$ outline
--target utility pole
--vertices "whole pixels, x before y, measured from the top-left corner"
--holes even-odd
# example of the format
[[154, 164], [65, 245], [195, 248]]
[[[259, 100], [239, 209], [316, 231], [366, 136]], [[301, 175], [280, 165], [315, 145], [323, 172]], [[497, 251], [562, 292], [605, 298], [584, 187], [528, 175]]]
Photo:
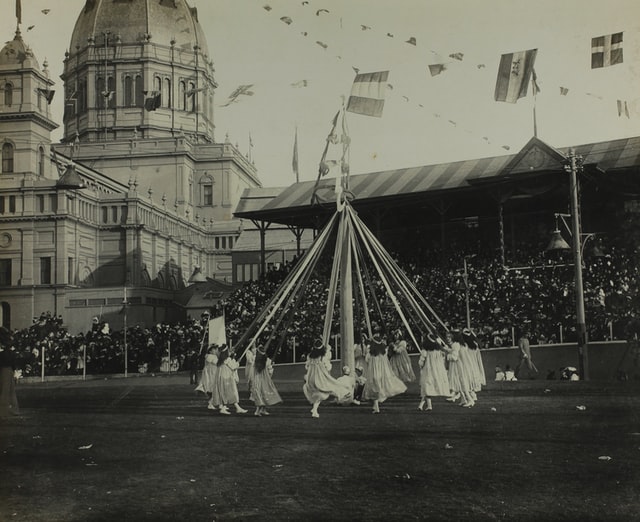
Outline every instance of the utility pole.
[[582, 267], [581, 230], [579, 196], [579, 185], [577, 177], [577, 172], [582, 169], [582, 157], [576, 156], [574, 149], [571, 149], [568, 156], [569, 164], [564, 167], [570, 173], [570, 205], [572, 225], [572, 246], [574, 261], [577, 332], [577, 338], [579, 361], [579, 372], [581, 380], [588, 380], [589, 376], [588, 365], [588, 344], [586, 326]]

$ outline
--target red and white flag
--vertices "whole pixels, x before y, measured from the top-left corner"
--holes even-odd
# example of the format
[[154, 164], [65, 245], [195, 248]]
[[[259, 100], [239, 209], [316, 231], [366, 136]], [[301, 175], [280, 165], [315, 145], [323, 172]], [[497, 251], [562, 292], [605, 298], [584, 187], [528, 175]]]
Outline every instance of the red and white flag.
[[382, 71], [370, 73], [357, 74], [353, 84], [351, 92], [346, 109], [349, 112], [370, 116], [381, 117], [384, 105], [384, 101], [389, 71]]
[[617, 64], [623, 63], [623, 50], [622, 46], [623, 40], [623, 32], [616, 33], [592, 38], [592, 54], [591, 69], [600, 68]]
[[518, 99], [527, 95], [528, 87], [531, 78], [537, 52], [537, 48], [529, 50], [506, 54], [502, 54], [499, 66], [494, 97], [496, 101], [512, 103], [516, 103]]

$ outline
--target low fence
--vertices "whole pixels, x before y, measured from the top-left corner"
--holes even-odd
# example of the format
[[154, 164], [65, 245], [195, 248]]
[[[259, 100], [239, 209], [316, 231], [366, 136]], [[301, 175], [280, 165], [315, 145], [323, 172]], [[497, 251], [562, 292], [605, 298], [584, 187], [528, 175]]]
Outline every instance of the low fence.
[[[590, 343], [587, 350], [588, 376], [590, 380], [603, 381], [610, 381], [626, 378], [632, 380], [640, 380], [640, 346], [636, 343], [624, 341], [605, 341]], [[580, 365], [577, 344], [546, 344], [531, 346], [532, 359], [539, 371], [535, 378], [543, 381], [550, 372], [555, 372], [555, 378], [559, 379], [561, 367]], [[508, 365], [515, 370], [520, 360], [518, 347], [488, 348], [481, 350], [487, 383], [495, 379], [495, 367], [499, 366], [503, 369]], [[61, 380], [74, 380], [137, 377], [143, 376], [137, 372], [128, 374], [94, 375], [87, 374], [56, 376], [28, 377], [21, 380], [26, 383], [45, 382]], [[277, 363], [274, 380], [298, 381], [302, 383], [305, 371], [304, 363]], [[418, 354], [410, 354], [416, 375], [419, 375]], [[163, 375], [177, 373], [174, 366], [165, 363]], [[340, 360], [335, 358], [332, 373], [337, 377], [340, 372]], [[527, 375], [520, 378], [530, 378]], [[239, 372], [243, 375], [242, 367]]]

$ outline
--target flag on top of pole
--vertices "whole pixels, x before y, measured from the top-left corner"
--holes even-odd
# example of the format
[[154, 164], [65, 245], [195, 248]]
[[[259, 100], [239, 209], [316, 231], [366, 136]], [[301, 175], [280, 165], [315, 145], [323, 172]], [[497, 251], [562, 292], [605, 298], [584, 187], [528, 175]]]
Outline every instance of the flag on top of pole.
[[214, 344], [220, 346], [227, 344], [226, 335], [225, 324], [225, 320], [224, 315], [209, 320], [208, 325], [208, 344], [209, 346]]
[[617, 64], [623, 63], [623, 51], [622, 47], [623, 39], [623, 32], [611, 34], [592, 38], [592, 58], [591, 69], [600, 68]]
[[17, 23], [20, 24], [22, 23], [22, 13], [21, 0], [16, 0], [16, 13]]
[[346, 109], [346, 111], [367, 116], [381, 117], [384, 105], [384, 101], [389, 71], [381, 71], [379, 72], [356, 74]]
[[513, 53], [503, 54], [499, 65], [494, 97], [495, 101], [499, 101], [511, 103], [516, 103], [518, 99], [527, 95], [528, 87], [531, 78], [537, 52], [537, 48]]

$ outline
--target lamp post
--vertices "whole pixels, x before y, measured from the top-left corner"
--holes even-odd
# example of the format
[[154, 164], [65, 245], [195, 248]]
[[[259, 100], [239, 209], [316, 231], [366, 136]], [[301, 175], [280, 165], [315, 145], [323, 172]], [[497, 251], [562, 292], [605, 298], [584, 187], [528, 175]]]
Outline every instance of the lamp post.
[[576, 155], [574, 150], [571, 148], [568, 158], [568, 164], [564, 166], [570, 175], [570, 206], [572, 226], [572, 248], [574, 260], [576, 306], [577, 338], [579, 361], [579, 370], [580, 378], [584, 380], [588, 380], [588, 345], [586, 328], [584, 294], [582, 268], [582, 256], [580, 211], [579, 202], [579, 187], [577, 177], [577, 171], [582, 169], [582, 158]]

